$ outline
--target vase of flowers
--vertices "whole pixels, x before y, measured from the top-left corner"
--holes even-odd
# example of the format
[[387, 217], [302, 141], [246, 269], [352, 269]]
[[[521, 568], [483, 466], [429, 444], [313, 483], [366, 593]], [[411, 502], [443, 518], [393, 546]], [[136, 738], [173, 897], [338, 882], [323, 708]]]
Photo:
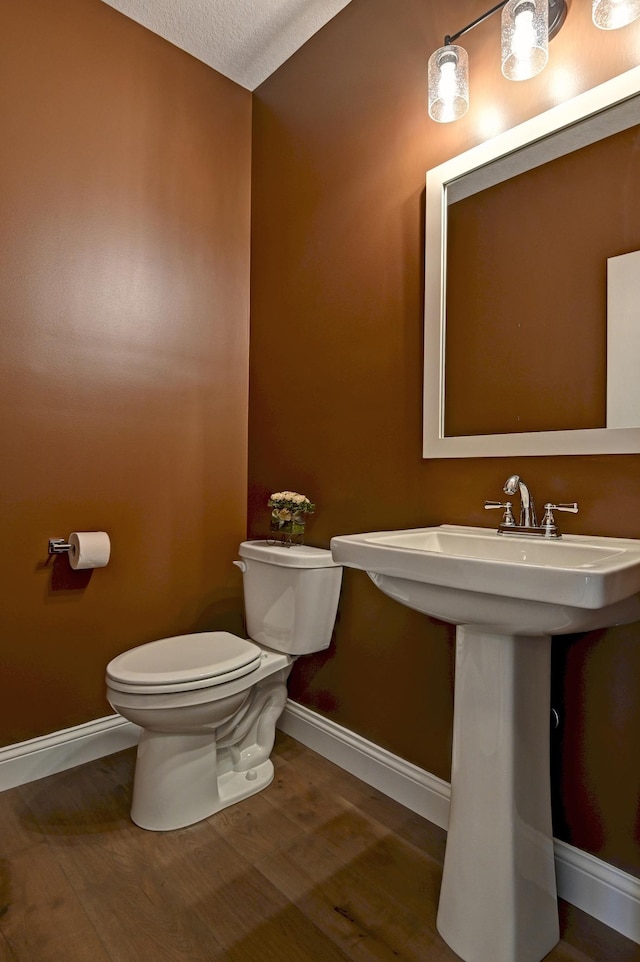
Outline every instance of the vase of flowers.
[[316, 506], [304, 495], [290, 491], [272, 493], [267, 503], [271, 509], [270, 536], [269, 540], [289, 546], [303, 543], [306, 519], [307, 515], [312, 514]]

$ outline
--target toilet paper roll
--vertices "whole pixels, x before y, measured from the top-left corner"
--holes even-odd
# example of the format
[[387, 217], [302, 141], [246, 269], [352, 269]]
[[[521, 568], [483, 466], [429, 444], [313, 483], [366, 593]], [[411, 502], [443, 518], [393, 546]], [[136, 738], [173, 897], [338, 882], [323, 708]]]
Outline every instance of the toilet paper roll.
[[72, 568], [77, 570], [103, 567], [107, 565], [110, 557], [110, 540], [107, 532], [100, 531], [96, 532], [72, 532], [68, 538], [68, 542], [71, 546], [69, 553], [69, 561]]

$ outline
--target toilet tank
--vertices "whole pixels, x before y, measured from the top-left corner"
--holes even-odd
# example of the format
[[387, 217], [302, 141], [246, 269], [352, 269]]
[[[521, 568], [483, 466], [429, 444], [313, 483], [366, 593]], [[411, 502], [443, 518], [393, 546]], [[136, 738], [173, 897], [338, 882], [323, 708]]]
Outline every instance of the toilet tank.
[[265, 541], [247, 541], [240, 545], [239, 552], [243, 574], [244, 597], [247, 631], [251, 639], [274, 650], [296, 655], [323, 650], [329, 646], [335, 621], [342, 576], [342, 566], [335, 563], [329, 550], [301, 545], [275, 545]]

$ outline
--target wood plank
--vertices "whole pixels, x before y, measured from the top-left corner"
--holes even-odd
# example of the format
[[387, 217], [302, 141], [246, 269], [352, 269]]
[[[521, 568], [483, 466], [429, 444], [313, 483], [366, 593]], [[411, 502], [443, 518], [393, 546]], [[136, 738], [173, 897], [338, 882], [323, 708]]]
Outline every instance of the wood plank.
[[96, 835], [108, 833], [112, 826], [131, 825], [129, 817], [135, 760], [135, 749], [129, 750], [31, 782], [16, 789], [23, 804], [29, 811], [31, 820], [36, 826], [43, 837], [82, 836]]
[[228, 958], [208, 927], [203, 924], [190, 904], [176, 897], [176, 888], [170, 881], [141, 864], [137, 878], [122, 885], [117, 875], [110, 884], [103, 881], [94, 886], [81, 889], [79, 895], [112, 962], [137, 962], [148, 959], [158, 962], [222, 962]]
[[76, 889], [90, 888], [103, 882], [108, 885], [117, 876], [122, 884], [134, 886], [153, 836], [136, 828], [130, 820], [131, 759], [122, 753], [21, 786], [21, 797], [32, 818]]
[[225, 953], [189, 903], [176, 898], [171, 876], [154, 858], [154, 849], [160, 836], [137, 828], [129, 819], [129, 805], [132, 759], [121, 752], [121, 757], [112, 756], [23, 787], [23, 796], [51, 849], [81, 901], [112, 962], [135, 962], [148, 958], [158, 962], [216, 962], [225, 958]]
[[2, 863], [2, 913], [0, 917], [0, 932], [13, 953], [8, 957], [18, 962], [88, 962], [111, 962], [83, 906], [70, 885], [48, 845], [37, 844], [18, 852]]
[[[293, 816], [302, 824], [312, 827], [312, 836], [305, 843], [311, 847], [317, 842], [323, 843], [325, 853], [329, 850], [334, 854], [331, 872], [348, 863], [373, 884], [384, 890], [392, 892], [396, 902], [418, 914], [424, 910], [424, 905], [436, 900], [441, 878], [441, 867], [439, 863], [339, 796], [334, 796], [320, 789], [312, 791], [294, 791], [292, 796], [282, 787], [278, 795], [265, 795], [271, 801], [275, 798], [277, 804], [291, 804]], [[330, 804], [323, 806], [322, 799], [327, 797]]]
[[3, 935], [0, 932], [0, 962], [16, 962], [16, 957], [13, 953], [9, 945], [6, 941]]
[[[446, 840], [446, 831], [405, 807], [393, 799], [349, 773], [318, 756], [310, 760], [305, 759], [305, 770], [310, 771], [318, 771], [319, 777], [324, 771], [325, 777], [330, 778], [331, 791], [348, 801], [375, 820], [440, 862], [443, 863]], [[318, 766], [317, 759], [334, 769], [329, 773], [324, 766]]]
[[422, 962], [426, 959], [442, 961], [457, 958], [446, 948], [436, 931], [427, 911], [419, 919], [391, 898], [389, 892], [371, 884], [349, 865], [337, 867], [334, 853], [327, 851], [313, 838], [312, 844], [297, 842], [286, 850], [272, 854], [258, 863], [257, 868], [294, 903], [351, 958], [364, 962], [389, 962], [400, 959], [410, 962]]
[[217, 814], [210, 820], [216, 831], [238, 852], [250, 863], [254, 863], [269, 853], [278, 850], [303, 834], [303, 829], [284, 812], [276, 807], [270, 805], [263, 792], [244, 800], [242, 804], [231, 806]]
[[29, 810], [21, 801], [19, 790], [14, 788], [4, 792], [0, 793], [0, 858], [6, 858], [23, 849], [44, 841], [42, 835]]
[[332, 792], [326, 781], [318, 780], [313, 772], [307, 771], [304, 764], [281, 763], [277, 765], [274, 781], [262, 793], [264, 798], [282, 812], [302, 830], [306, 832], [312, 832], [320, 828], [326, 823], [341, 816], [347, 809], [352, 810], [352, 806], [338, 795]]
[[280, 962], [289, 958], [302, 962], [316, 962], [320, 959], [330, 962], [344, 962], [344, 957], [314, 925], [273, 886], [220, 834], [217, 824], [222, 819], [220, 813], [190, 829], [155, 836], [153, 850], [154, 864], [170, 871], [172, 894], [177, 903], [191, 905], [201, 921], [209, 928], [230, 959]]

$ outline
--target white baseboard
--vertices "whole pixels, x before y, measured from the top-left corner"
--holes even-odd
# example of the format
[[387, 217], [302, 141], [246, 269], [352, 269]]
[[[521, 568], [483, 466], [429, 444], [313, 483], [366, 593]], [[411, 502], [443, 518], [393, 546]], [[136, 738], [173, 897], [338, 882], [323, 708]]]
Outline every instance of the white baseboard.
[[[447, 827], [451, 785], [322, 716], [289, 700], [279, 722], [279, 728], [315, 751], [408, 808], [443, 828]], [[136, 745], [140, 730], [119, 716], [113, 715], [72, 728], [0, 749], [0, 792]], [[558, 895], [632, 940], [640, 944], [640, 880], [556, 838], [554, 842]]]
[[[451, 785], [322, 716], [294, 702], [289, 700], [277, 726], [302, 743], [408, 808], [443, 828], [447, 828]], [[557, 884], [559, 896], [635, 942], [640, 943], [640, 880], [562, 841], [554, 839]]]
[[560, 840], [554, 839], [555, 862], [558, 892], [562, 898], [634, 941], [640, 944], [640, 880], [595, 857]]
[[136, 744], [139, 736], [139, 728], [114, 714], [82, 725], [16, 744], [0, 749], [0, 792], [114, 753]]

